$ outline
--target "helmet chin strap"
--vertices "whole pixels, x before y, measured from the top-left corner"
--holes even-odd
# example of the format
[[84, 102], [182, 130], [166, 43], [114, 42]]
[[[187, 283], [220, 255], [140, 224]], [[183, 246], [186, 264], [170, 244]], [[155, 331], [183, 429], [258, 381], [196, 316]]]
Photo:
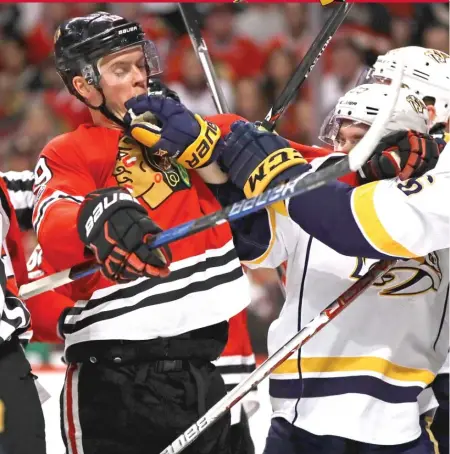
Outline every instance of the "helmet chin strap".
[[120, 127], [125, 130], [126, 126], [124, 122], [120, 119], [115, 116], [106, 106], [106, 100], [103, 91], [99, 90], [102, 96], [102, 104], [99, 106], [97, 110], [98, 110], [107, 118], [116, 124]]
[[115, 116], [106, 106], [106, 99], [102, 89], [97, 85], [94, 86], [102, 96], [102, 102], [99, 106], [95, 106], [89, 103], [85, 98], [75, 91], [75, 96], [88, 107], [91, 109], [96, 110], [100, 112], [108, 119], [118, 125], [121, 129], [126, 129], [125, 123], [120, 119]]

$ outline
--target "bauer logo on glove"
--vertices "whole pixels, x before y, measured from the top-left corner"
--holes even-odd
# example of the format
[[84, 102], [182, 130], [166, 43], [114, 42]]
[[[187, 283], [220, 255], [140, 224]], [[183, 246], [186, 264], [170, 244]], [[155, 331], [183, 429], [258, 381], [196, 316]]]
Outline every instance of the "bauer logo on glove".
[[169, 267], [172, 257], [169, 245], [150, 250], [148, 244], [153, 236], [162, 231], [149, 217], [145, 209], [125, 189], [112, 187], [98, 190], [87, 195], [79, 210], [77, 222], [78, 232], [81, 240], [94, 254], [104, 276], [117, 283], [126, 283], [142, 277], [167, 277], [170, 272]]
[[[128, 110], [123, 122], [129, 127], [127, 133], [137, 141], [147, 147], [149, 153], [157, 153], [161, 150], [166, 151], [168, 156], [175, 159], [187, 169], [197, 169], [208, 165], [217, 160], [218, 154], [216, 147], [221, 139], [221, 132], [218, 126], [203, 119], [200, 115], [194, 114], [180, 103], [171, 98], [153, 94], [141, 95], [126, 102], [125, 106]], [[157, 120], [162, 125], [161, 130], [154, 124]]]
[[130, 194], [124, 191], [120, 192], [112, 192], [109, 194], [105, 194], [105, 197], [103, 198], [98, 197], [99, 203], [93, 208], [92, 213], [88, 218], [85, 224], [85, 234], [88, 238], [95, 224], [101, 217], [104, 212], [105, 211], [110, 208], [116, 203], [120, 201], [128, 201], [138, 203], [136, 199]]

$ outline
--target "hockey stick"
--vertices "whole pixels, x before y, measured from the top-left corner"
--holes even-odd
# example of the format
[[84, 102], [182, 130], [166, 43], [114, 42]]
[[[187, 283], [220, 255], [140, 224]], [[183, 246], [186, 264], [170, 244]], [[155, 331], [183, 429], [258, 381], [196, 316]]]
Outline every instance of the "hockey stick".
[[356, 299], [361, 294], [392, 267], [394, 261], [379, 261], [369, 271], [323, 310], [294, 336], [263, 363], [249, 376], [226, 395], [201, 417], [198, 421], [191, 426], [170, 445], [159, 454], [175, 454], [182, 451], [193, 442], [209, 427], [213, 424], [255, 387], [275, 369], [306, 343]]
[[225, 98], [217, 78], [208, 50], [207, 46], [201, 34], [198, 22], [198, 15], [196, 9], [195, 4], [179, 3], [178, 5], [184, 22], [189, 36], [191, 40], [194, 49], [202, 67], [206, 77], [208, 86], [210, 90], [214, 103], [218, 112], [221, 114], [229, 112], [229, 109]]
[[[322, 186], [329, 182], [358, 169], [368, 160], [383, 134], [384, 127], [390, 118], [399, 94], [403, 72], [404, 64], [400, 61], [390, 86], [392, 95], [388, 97], [385, 108], [377, 116], [373, 124], [363, 138], [353, 149], [346, 158], [335, 164], [326, 168], [302, 177], [295, 178], [268, 190], [255, 197], [237, 202], [222, 209], [198, 219], [184, 223], [155, 235], [149, 246], [151, 250], [189, 236], [225, 222], [231, 222], [254, 213], [276, 202], [299, 195]], [[25, 299], [43, 292], [68, 283], [91, 274], [99, 269], [98, 265], [92, 266], [92, 262], [79, 265], [25, 285], [20, 288], [20, 297]]]
[[[299, 88], [303, 84], [330, 42], [337, 30], [348, 14], [352, 5], [344, 2], [335, 8], [332, 14], [295, 70], [292, 76], [261, 124], [266, 129], [271, 131], [274, 129], [276, 121], [282, 116], [294, 98]], [[187, 30], [193, 46], [203, 68], [214, 102], [219, 113], [229, 112], [226, 101], [217, 79], [209, 54], [206, 43], [202, 37], [198, 23], [198, 17], [195, 5], [187, 3], [179, 3], [179, 7]]]
[[262, 123], [262, 127], [272, 132], [276, 122], [279, 118], [286, 110], [295, 96], [299, 88], [307, 78], [339, 27], [349, 12], [352, 4], [341, 2], [338, 7], [334, 6], [334, 11], [325, 24], [293, 74], [291, 78], [281, 93], [276, 100], [273, 106]]
[[[197, 10], [195, 4], [183, 3], [178, 4], [187, 31], [194, 49], [199, 60], [205, 75], [209, 89], [217, 110], [219, 114], [228, 113], [229, 108], [220, 85], [218, 81], [214, 67], [212, 63], [206, 43], [203, 39], [199, 25]], [[276, 269], [278, 277], [278, 284], [281, 294], [285, 297], [285, 290], [282, 279], [285, 275], [281, 266]], [[301, 85], [306, 78], [301, 80], [300, 85]], [[321, 56], [319, 54], [317, 58]]]

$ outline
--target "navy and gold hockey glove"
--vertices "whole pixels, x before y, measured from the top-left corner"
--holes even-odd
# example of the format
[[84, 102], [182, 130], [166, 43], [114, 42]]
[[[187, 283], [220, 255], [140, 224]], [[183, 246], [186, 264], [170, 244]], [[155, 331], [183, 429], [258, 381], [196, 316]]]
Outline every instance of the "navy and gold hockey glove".
[[79, 235], [84, 244], [94, 253], [97, 261], [101, 266], [103, 274], [109, 279], [119, 283], [125, 283], [141, 277], [166, 277], [170, 273], [169, 268], [172, 258], [170, 248], [166, 246], [151, 250], [146, 245], [152, 236], [162, 231], [148, 216], [147, 212], [127, 190], [120, 188], [108, 188], [95, 191], [87, 195], [78, 213], [77, 226]]
[[[205, 120], [199, 114], [194, 114], [182, 104], [171, 97], [151, 93], [130, 99], [124, 104], [128, 111], [123, 120], [127, 127], [127, 134], [148, 148], [149, 153], [174, 158], [187, 169], [196, 169], [209, 165], [217, 160], [216, 146], [221, 139], [221, 132], [218, 126]], [[162, 124], [161, 129], [152, 124], [152, 115]]]
[[382, 138], [367, 163], [363, 165], [359, 172], [359, 182], [362, 184], [374, 181], [398, 177], [403, 180], [413, 177], [419, 177], [436, 166], [439, 156], [444, 144], [440, 143], [430, 135], [408, 130], [403, 130], [390, 133]]
[[243, 190], [247, 198], [258, 195], [268, 187], [300, 175], [311, 168], [306, 161], [298, 151], [290, 147], [288, 141], [280, 136], [260, 128], [256, 124], [238, 120], [231, 125], [231, 131], [225, 139], [225, 144], [220, 155], [219, 163], [223, 170], [227, 172], [231, 181], [239, 188]]

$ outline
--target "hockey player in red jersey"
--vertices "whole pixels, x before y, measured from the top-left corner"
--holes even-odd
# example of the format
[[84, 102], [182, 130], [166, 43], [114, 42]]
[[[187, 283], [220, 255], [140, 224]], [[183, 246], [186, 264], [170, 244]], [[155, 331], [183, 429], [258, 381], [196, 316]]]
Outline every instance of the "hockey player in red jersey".
[[[76, 302], [74, 307], [64, 312], [59, 321], [60, 333], [65, 339], [65, 356], [68, 366], [61, 402], [63, 435], [68, 453], [158, 453], [226, 393], [224, 383], [211, 361], [219, 356], [227, 341], [228, 319], [243, 310], [249, 302], [248, 286], [235, 252], [229, 226], [225, 224], [151, 252], [144, 244], [159, 231], [217, 210], [221, 207], [197, 173], [186, 169], [162, 153], [150, 153], [136, 141], [124, 135], [125, 100], [147, 92], [149, 78], [160, 71], [156, 49], [144, 36], [139, 25], [105, 13], [98, 14], [72, 19], [59, 26], [55, 36], [55, 53], [57, 69], [70, 92], [87, 104], [91, 109], [93, 124], [83, 125], [73, 132], [53, 139], [43, 150], [36, 169], [34, 224], [45, 260], [57, 271], [93, 258], [101, 265], [102, 272], [72, 284], [71, 296]], [[230, 453], [229, 418], [224, 417], [185, 451], [194, 453]], [[220, 138], [219, 128], [199, 118], [198, 141], [212, 138], [211, 153]], [[185, 139], [180, 131], [173, 131], [173, 140]]]

